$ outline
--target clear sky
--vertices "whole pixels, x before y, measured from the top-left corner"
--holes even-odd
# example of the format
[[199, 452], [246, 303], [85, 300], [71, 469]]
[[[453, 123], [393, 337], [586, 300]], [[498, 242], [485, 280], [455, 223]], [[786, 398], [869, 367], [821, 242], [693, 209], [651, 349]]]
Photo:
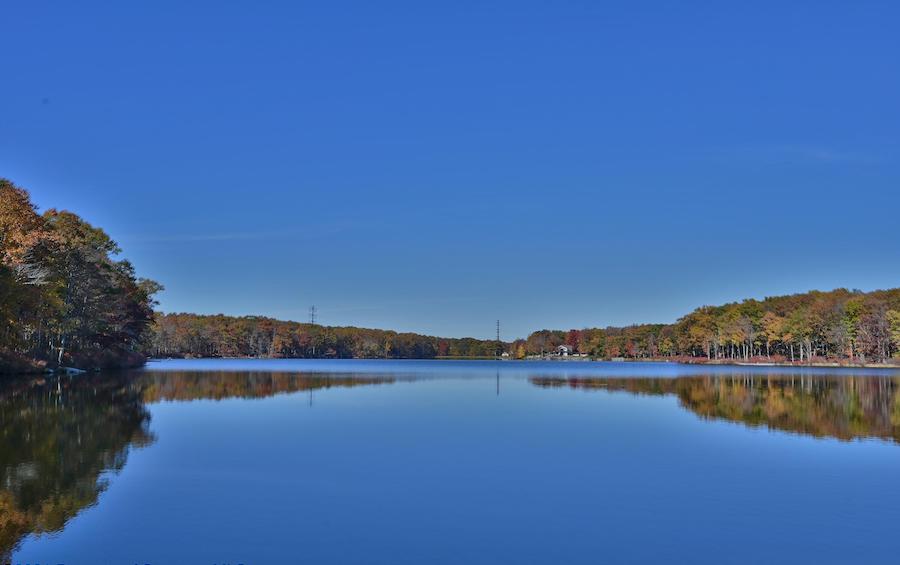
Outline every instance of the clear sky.
[[0, 174], [29, 189], [39, 207], [69, 208], [110, 232], [141, 273], [167, 286], [160, 298], [163, 311], [266, 315], [303, 321], [310, 304], [318, 305], [321, 323], [391, 328], [454, 336], [489, 337], [499, 317], [506, 340], [540, 329], [672, 321], [700, 304], [835, 287], [870, 289], [900, 286], [900, 3], [892, 1], [702, 2], [499, 2], [195, 1], [111, 2], [30, 0], [3, 4], [0, 106]]

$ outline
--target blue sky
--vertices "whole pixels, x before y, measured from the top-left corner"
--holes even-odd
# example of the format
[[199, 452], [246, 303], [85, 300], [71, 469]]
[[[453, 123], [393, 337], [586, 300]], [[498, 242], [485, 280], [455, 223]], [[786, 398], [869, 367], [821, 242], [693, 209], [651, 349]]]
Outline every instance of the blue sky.
[[120, 243], [141, 274], [163, 282], [162, 310], [264, 315], [303, 320], [310, 304], [317, 305], [322, 323], [383, 327], [454, 336], [489, 337], [499, 317], [507, 340], [544, 327], [564, 328], [672, 320], [701, 304], [834, 287], [870, 289], [900, 286], [900, 139], [899, 5], [894, 2], [518, 2], [13, 2], [3, 6], [0, 106], [0, 174], [29, 189], [39, 207], [67, 207], [104, 228]]

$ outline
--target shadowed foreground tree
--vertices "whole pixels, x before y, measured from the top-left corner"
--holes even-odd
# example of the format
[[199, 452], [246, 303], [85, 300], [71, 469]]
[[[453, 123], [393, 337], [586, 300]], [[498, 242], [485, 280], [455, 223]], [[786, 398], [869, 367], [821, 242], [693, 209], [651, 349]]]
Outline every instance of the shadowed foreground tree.
[[103, 230], [92, 226], [71, 212], [54, 210], [38, 215], [26, 192], [4, 179], [0, 179], [0, 319], [0, 371], [35, 369], [45, 364], [68, 365], [85, 368], [134, 366], [143, 363], [144, 341], [154, 316], [152, 295], [162, 289], [157, 283], [137, 278], [132, 265], [127, 261], [114, 259], [121, 251]]

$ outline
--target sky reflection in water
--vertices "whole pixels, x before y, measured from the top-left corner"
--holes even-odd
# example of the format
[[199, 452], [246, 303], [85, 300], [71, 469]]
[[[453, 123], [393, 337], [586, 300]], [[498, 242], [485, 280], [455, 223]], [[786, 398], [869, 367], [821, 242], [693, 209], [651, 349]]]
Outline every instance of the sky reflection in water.
[[701, 368], [662, 364], [320, 361], [168, 361], [131, 374], [93, 375], [57, 381], [23, 380], [0, 386], [0, 558], [23, 562], [272, 563], [570, 562], [687, 560], [694, 562], [895, 562], [890, 541], [899, 512], [900, 375], [888, 372], [758, 368]]

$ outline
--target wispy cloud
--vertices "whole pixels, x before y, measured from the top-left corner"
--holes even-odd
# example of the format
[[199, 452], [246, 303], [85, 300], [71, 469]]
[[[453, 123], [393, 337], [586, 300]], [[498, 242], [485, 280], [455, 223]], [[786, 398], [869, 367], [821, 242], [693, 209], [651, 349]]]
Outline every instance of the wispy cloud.
[[826, 147], [805, 145], [780, 145], [772, 147], [772, 152], [785, 156], [794, 157], [811, 161], [830, 162], [870, 162], [876, 160], [873, 156], [855, 152], [838, 150]]
[[138, 243], [182, 243], [205, 242], [242, 241], [284, 239], [299, 241], [315, 240], [362, 227], [357, 223], [341, 222], [329, 225], [321, 225], [278, 230], [243, 231], [204, 233], [177, 233], [155, 234], [127, 234], [118, 236], [118, 240], [131, 244]]
[[200, 234], [177, 234], [143, 235], [122, 236], [121, 239], [134, 243], [176, 243], [199, 242], [234, 241], [243, 240], [257, 240], [284, 237], [294, 235], [300, 235], [293, 232], [271, 232], [238, 232], [222, 233]]
[[804, 144], [773, 144], [769, 145], [741, 146], [731, 146], [717, 147], [710, 150], [721, 155], [746, 159], [771, 161], [776, 160], [781, 162], [786, 161], [828, 163], [874, 163], [880, 160], [879, 156], [874, 154], [833, 148], [822, 145]]

